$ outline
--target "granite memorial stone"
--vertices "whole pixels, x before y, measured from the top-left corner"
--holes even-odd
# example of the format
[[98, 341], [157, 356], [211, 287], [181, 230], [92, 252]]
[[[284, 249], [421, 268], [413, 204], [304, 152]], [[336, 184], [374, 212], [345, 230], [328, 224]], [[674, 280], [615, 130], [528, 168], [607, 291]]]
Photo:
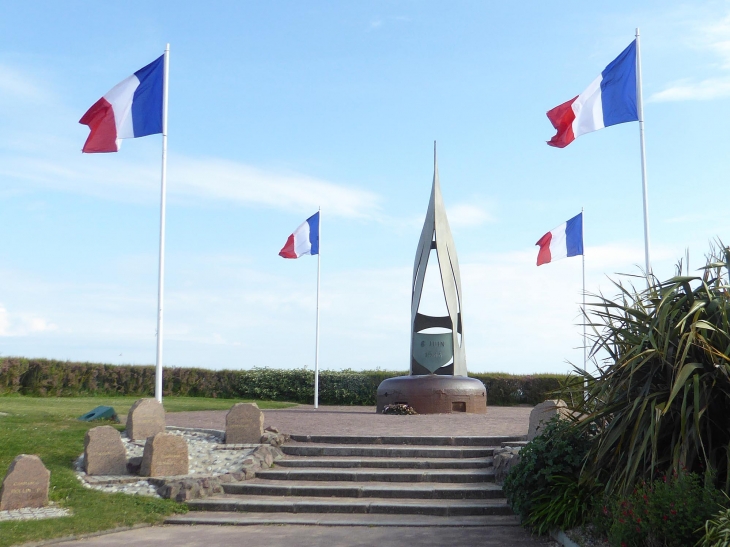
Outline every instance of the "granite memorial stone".
[[530, 414], [527, 441], [534, 439], [547, 422], [555, 416], [567, 417], [567, 410], [565, 402], [561, 400], [547, 400], [534, 407]]
[[119, 432], [111, 426], [100, 426], [88, 430], [85, 437], [84, 460], [85, 472], [89, 475], [127, 475], [126, 451]]
[[47, 506], [50, 477], [50, 472], [45, 467], [38, 456], [21, 454], [12, 461], [0, 489], [0, 511], [13, 510], [27, 508], [38, 508]]
[[185, 439], [181, 436], [163, 433], [159, 433], [146, 439], [140, 471], [141, 476], [151, 477], [188, 475], [188, 447]]
[[133, 440], [142, 440], [160, 433], [164, 432], [166, 427], [164, 406], [155, 399], [140, 399], [133, 404], [129, 411], [126, 426], [127, 435]]
[[236, 403], [226, 415], [226, 444], [250, 444], [259, 443], [264, 431], [264, 416], [262, 411], [258, 407], [256, 403]]

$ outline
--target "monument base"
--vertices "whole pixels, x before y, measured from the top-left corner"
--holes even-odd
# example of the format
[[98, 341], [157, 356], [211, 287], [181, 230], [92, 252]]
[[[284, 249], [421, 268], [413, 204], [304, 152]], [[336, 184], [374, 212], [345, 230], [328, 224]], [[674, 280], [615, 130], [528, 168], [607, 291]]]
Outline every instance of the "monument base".
[[433, 374], [429, 375], [415, 375], [395, 377], [384, 380], [377, 389], [377, 412], [382, 413], [383, 408], [389, 404], [407, 404], [412, 407], [420, 414], [455, 413], [466, 413], [485, 414], [487, 410], [485, 386], [480, 380], [463, 376], [448, 376]]

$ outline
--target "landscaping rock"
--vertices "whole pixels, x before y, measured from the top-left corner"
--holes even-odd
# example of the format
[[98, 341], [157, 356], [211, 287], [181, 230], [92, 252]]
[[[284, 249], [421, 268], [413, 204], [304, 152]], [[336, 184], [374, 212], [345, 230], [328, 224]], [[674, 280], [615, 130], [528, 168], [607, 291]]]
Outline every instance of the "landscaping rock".
[[180, 436], [163, 433], [159, 433], [147, 439], [144, 449], [140, 471], [140, 475], [151, 477], [184, 475], [188, 474], [188, 447], [185, 439]]
[[122, 475], [127, 474], [127, 467], [126, 450], [122, 442], [120, 433], [114, 428], [110, 426], [99, 426], [86, 431], [84, 450], [84, 470], [89, 475]]
[[495, 475], [495, 483], [499, 485], [503, 485], [504, 481], [512, 467], [518, 464], [521, 460], [519, 453], [521, 448], [509, 447], [503, 447], [505, 448], [495, 449], [493, 456], [493, 467]]
[[188, 478], [177, 480], [166, 481], [164, 485], [157, 489], [157, 493], [162, 497], [168, 499], [173, 499], [179, 502], [189, 501], [188, 500], [208, 497], [212, 495], [219, 494], [223, 492], [220, 478], [204, 477], [199, 478]]
[[140, 473], [141, 465], [143, 459], [141, 455], [136, 457], [131, 457], [127, 462], [127, 470], [129, 474], [136, 475]]
[[546, 423], [555, 416], [559, 416], [567, 419], [568, 413], [565, 402], [561, 400], [547, 400], [534, 407], [530, 415], [529, 426], [527, 438], [528, 441], [534, 439], [539, 433], [542, 427], [541, 424]]
[[256, 403], [236, 403], [226, 415], [226, 444], [250, 444], [259, 443], [264, 431], [264, 416], [262, 411], [258, 407]]
[[50, 477], [50, 471], [46, 468], [38, 456], [21, 454], [14, 459], [11, 464], [0, 488], [0, 511], [6, 511], [25, 508], [38, 508], [47, 506]]
[[290, 439], [289, 435], [283, 434], [276, 432], [270, 431], [267, 429], [261, 437], [259, 442], [262, 444], [267, 444], [276, 447], [278, 447], [285, 443]]
[[133, 404], [129, 411], [126, 424], [126, 432], [130, 439], [135, 440], [142, 440], [160, 433], [164, 433], [166, 424], [164, 407], [156, 399], [140, 399]]

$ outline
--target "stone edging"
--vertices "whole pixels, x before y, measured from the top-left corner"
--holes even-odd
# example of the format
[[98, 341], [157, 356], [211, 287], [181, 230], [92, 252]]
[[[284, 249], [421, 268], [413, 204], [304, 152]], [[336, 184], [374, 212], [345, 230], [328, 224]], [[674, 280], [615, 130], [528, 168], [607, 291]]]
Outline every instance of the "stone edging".
[[572, 540], [561, 530], [556, 529], [552, 531], [551, 530], [550, 535], [553, 539], [564, 547], [581, 547]]

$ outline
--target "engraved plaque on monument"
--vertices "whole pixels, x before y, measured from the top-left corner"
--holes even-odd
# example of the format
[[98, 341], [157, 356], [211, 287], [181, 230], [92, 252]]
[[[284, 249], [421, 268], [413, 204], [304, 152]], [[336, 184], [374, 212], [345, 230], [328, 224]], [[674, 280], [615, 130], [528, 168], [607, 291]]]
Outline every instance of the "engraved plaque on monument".
[[413, 358], [417, 363], [425, 368], [431, 373], [433, 373], [444, 365], [450, 362], [453, 357], [453, 339], [451, 333], [432, 333], [428, 334], [420, 333], [413, 333], [412, 352]]
[[264, 431], [264, 415], [256, 403], [236, 403], [229, 411], [226, 416], [226, 435], [225, 440], [226, 444], [242, 444], [259, 443]]
[[[418, 246], [413, 270], [411, 312], [411, 344], [410, 375], [392, 378], [383, 381], [377, 389], [377, 411], [381, 412], [385, 405], [403, 403], [410, 405], [419, 413], [449, 413], [453, 412], [486, 413], [486, 390], [482, 382], [467, 376], [463, 317], [461, 279], [456, 249], [450, 229], [441, 193], [435, 147], [434, 143], [434, 174], [430, 199], [424, 224]], [[430, 258], [435, 258], [433, 265], [437, 268], [447, 315], [435, 316], [425, 314], [420, 311], [427, 269]]]
[[166, 424], [164, 407], [156, 399], [147, 398], [136, 401], [129, 410], [126, 425], [126, 431], [129, 438], [133, 440], [141, 440], [165, 431]]
[[126, 451], [119, 432], [111, 426], [100, 426], [88, 430], [85, 435], [84, 458], [84, 464], [85, 472], [89, 475], [127, 475], [127, 468]]
[[140, 475], [152, 477], [167, 476], [187, 475], [189, 463], [188, 452], [188, 445], [183, 437], [164, 433], [160, 433], [148, 438], [145, 444], [140, 471]]
[[38, 508], [47, 506], [50, 477], [50, 473], [38, 456], [21, 454], [12, 461], [0, 488], [0, 511], [13, 510], [27, 508]]

